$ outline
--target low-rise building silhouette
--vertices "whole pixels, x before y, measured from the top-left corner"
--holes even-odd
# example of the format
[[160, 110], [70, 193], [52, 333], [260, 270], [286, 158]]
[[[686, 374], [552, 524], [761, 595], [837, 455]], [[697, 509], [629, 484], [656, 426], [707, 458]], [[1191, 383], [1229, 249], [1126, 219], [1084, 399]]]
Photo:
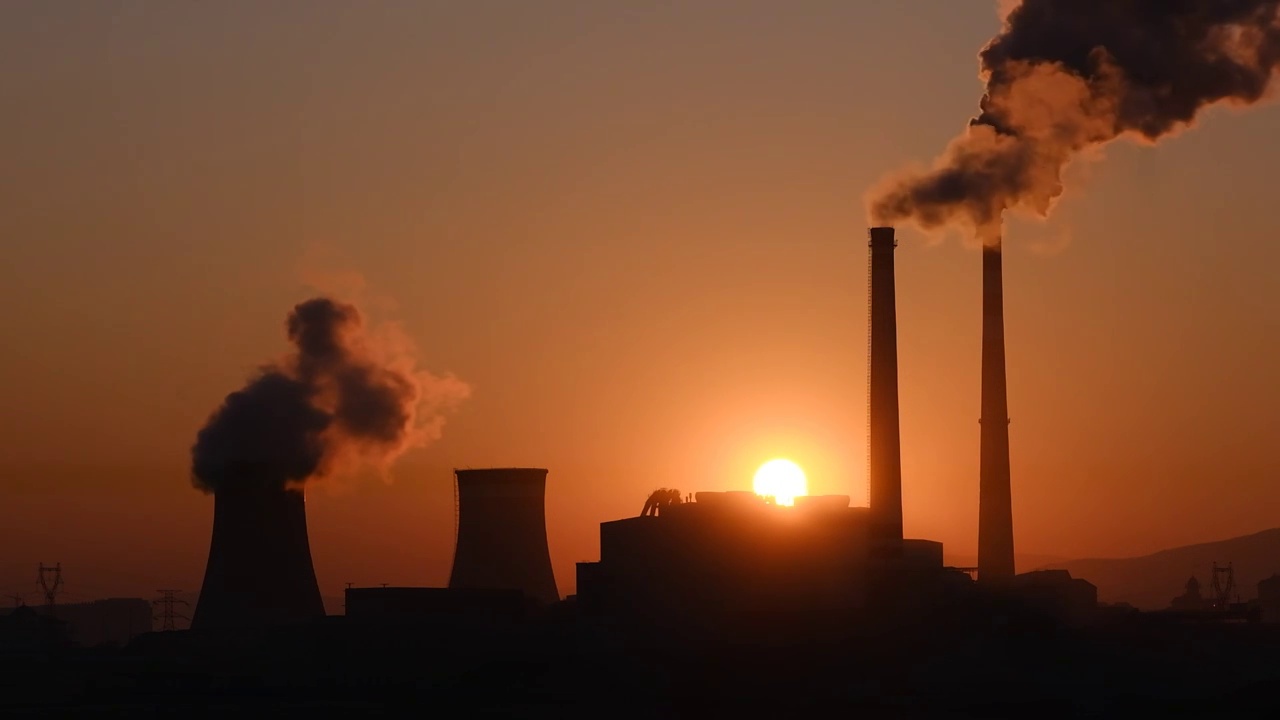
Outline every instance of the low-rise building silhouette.
[[1013, 588], [1019, 600], [1028, 606], [1041, 611], [1067, 624], [1080, 625], [1092, 623], [1098, 611], [1098, 596], [1097, 587], [1083, 578], [1073, 578], [1067, 570], [1047, 569], [1018, 574], [1013, 578]]
[[521, 619], [530, 613], [535, 603], [520, 590], [469, 590], [427, 587], [353, 587], [345, 590], [345, 618], [352, 623], [399, 624], [455, 619], [508, 621]]
[[1280, 623], [1280, 572], [1258, 582], [1258, 601], [1261, 621], [1268, 623]]
[[151, 603], [144, 599], [136, 598], [107, 598], [88, 602], [35, 607], [24, 606], [10, 610], [5, 619], [29, 617], [30, 612], [61, 625], [61, 632], [69, 643], [85, 648], [103, 645], [124, 646], [137, 636], [151, 632], [153, 628], [153, 609]]
[[39, 653], [64, 647], [70, 645], [66, 623], [43, 612], [44, 608], [38, 609], [23, 605], [0, 614], [0, 653], [9, 654], [22, 654]]

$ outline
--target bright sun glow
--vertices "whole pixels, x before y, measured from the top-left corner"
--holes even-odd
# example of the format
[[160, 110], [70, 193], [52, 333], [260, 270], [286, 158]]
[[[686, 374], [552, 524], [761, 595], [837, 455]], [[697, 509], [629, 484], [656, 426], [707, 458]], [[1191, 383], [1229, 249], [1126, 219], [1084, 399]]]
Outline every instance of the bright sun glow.
[[774, 459], [762, 465], [755, 474], [753, 482], [753, 491], [760, 496], [772, 496], [779, 505], [793, 505], [796, 497], [807, 495], [807, 481], [803, 471], [796, 463], [783, 459]]

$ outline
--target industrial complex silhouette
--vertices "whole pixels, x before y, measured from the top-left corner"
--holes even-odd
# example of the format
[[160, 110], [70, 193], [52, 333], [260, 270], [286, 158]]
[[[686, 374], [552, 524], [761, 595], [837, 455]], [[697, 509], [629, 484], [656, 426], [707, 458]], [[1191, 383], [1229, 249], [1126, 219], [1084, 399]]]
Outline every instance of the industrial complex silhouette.
[[446, 587], [347, 587], [344, 616], [325, 616], [311, 555], [302, 488], [285, 484], [224, 482], [213, 489], [214, 520], [203, 584], [189, 630], [134, 633], [126, 646], [98, 652], [92, 665], [75, 653], [53, 614], [25, 607], [0, 618], [4, 649], [17, 660], [6, 674], [10, 701], [50, 711], [79, 704], [135, 709], [265, 701], [297, 707], [433, 707], [446, 701], [509, 711], [550, 704], [592, 706], [602, 697], [625, 698], [633, 709], [774, 702], [786, 707], [951, 710], [982, 713], [1219, 707], [1224, 696], [1253, 708], [1274, 707], [1268, 684], [1280, 678], [1280, 579], [1263, 580], [1258, 604], [1231, 603], [1215, 565], [1213, 598], [1203, 598], [1195, 578], [1164, 614], [1098, 604], [1097, 587], [1061, 569], [1015, 574], [999, 246], [984, 249], [979, 559], [977, 568], [947, 567], [940, 542], [904, 537], [893, 227], [870, 229], [869, 506], [852, 506], [849, 495], [801, 496], [789, 507], [753, 493], [656, 490], [637, 516], [600, 523], [600, 558], [577, 564], [577, 594], [562, 600], [552, 572], [544, 512], [550, 474], [543, 468], [456, 469], [457, 529], [452, 571]]
[[[901, 451], [899, 424], [894, 228], [870, 229], [869, 507], [851, 507], [848, 495], [800, 497], [794, 507], [777, 505], [751, 492], [654, 492], [640, 516], [601, 524], [599, 561], [579, 563], [575, 604], [584, 613], [652, 625], [723, 627], [739, 634], [819, 614], [851, 621], [957, 603], [976, 590], [970, 572], [944, 566], [941, 542], [903, 538]], [[494, 608], [547, 607], [560, 600], [551, 565], [545, 521], [546, 468], [455, 470], [458, 526], [453, 567], [447, 588], [348, 588], [348, 615], [368, 621], [384, 611], [398, 619]], [[215, 518], [207, 570], [192, 624], [192, 631], [252, 628], [320, 619], [324, 613], [309, 548], [302, 489], [230, 481], [215, 490]], [[1092, 585], [1063, 573], [1042, 574], [1018, 583], [1014, 575], [1004, 368], [999, 248], [984, 250], [982, 485], [978, 584], [1018, 598], [1062, 620], [1086, 620], [1098, 602]]]

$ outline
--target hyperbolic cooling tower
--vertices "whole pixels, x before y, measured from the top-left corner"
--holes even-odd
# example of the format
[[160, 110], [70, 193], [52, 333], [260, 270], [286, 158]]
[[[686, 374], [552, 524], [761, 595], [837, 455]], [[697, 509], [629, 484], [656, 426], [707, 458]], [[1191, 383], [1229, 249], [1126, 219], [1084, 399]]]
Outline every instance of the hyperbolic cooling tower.
[[881, 555], [892, 557], [902, 554], [903, 524], [899, 416], [894, 251], [896, 246], [895, 231], [891, 226], [870, 228], [870, 318], [869, 322], [870, 344], [868, 404], [870, 511], [874, 546]]
[[499, 589], [523, 591], [531, 599], [548, 604], [558, 601], [559, 597], [551, 565], [545, 525], [545, 490], [547, 470], [531, 468], [455, 470], [458, 511], [457, 541], [449, 587], [461, 589]]
[[193, 630], [244, 628], [310, 620], [324, 616], [325, 612], [310, 553], [303, 492], [253, 484], [229, 483], [215, 492], [213, 532], [205, 576], [191, 625]]
[[983, 247], [983, 319], [981, 400], [980, 487], [978, 580], [986, 582], [999, 582], [1013, 577], [1015, 572], [1011, 496], [1011, 489], [1002, 286], [1002, 247], [998, 244]]

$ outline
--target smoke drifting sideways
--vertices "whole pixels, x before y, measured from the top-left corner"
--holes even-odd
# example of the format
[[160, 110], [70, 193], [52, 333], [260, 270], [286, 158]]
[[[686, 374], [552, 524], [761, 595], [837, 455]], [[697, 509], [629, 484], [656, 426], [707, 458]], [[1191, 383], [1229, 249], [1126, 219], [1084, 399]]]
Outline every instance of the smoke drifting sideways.
[[1063, 169], [1081, 154], [1124, 136], [1148, 145], [1193, 124], [1203, 109], [1221, 103], [1250, 106], [1266, 97], [1280, 62], [1280, 0], [1024, 0], [1007, 4], [1003, 30], [980, 53], [981, 78], [987, 83], [979, 113], [928, 170], [912, 171], [885, 180], [868, 195], [869, 214], [879, 225], [908, 220], [926, 231], [952, 225], [970, 229], [987, 243], [998, 242], [1002, 212], [1015, 209], [1046, 218], [1063, 192]]
[[196, 488], [210, 494], [225, 489], [288, 489], [366, 463], [383, 469], [407, 450], [438, 438], [446, 413], [471, 394], [468, 385], [452, 376], [438, 377], [415, 368], [415, 360], [407, 347], [379, 340], [367, 330], [359, 310], [352, 305], [321, 297], [295, 305], [286, 322], [287, 334], [295, 349], [280, 361], [263, 366], [242, 389], [228, 395], [199, 432], [192, 451], [192, 482]]

